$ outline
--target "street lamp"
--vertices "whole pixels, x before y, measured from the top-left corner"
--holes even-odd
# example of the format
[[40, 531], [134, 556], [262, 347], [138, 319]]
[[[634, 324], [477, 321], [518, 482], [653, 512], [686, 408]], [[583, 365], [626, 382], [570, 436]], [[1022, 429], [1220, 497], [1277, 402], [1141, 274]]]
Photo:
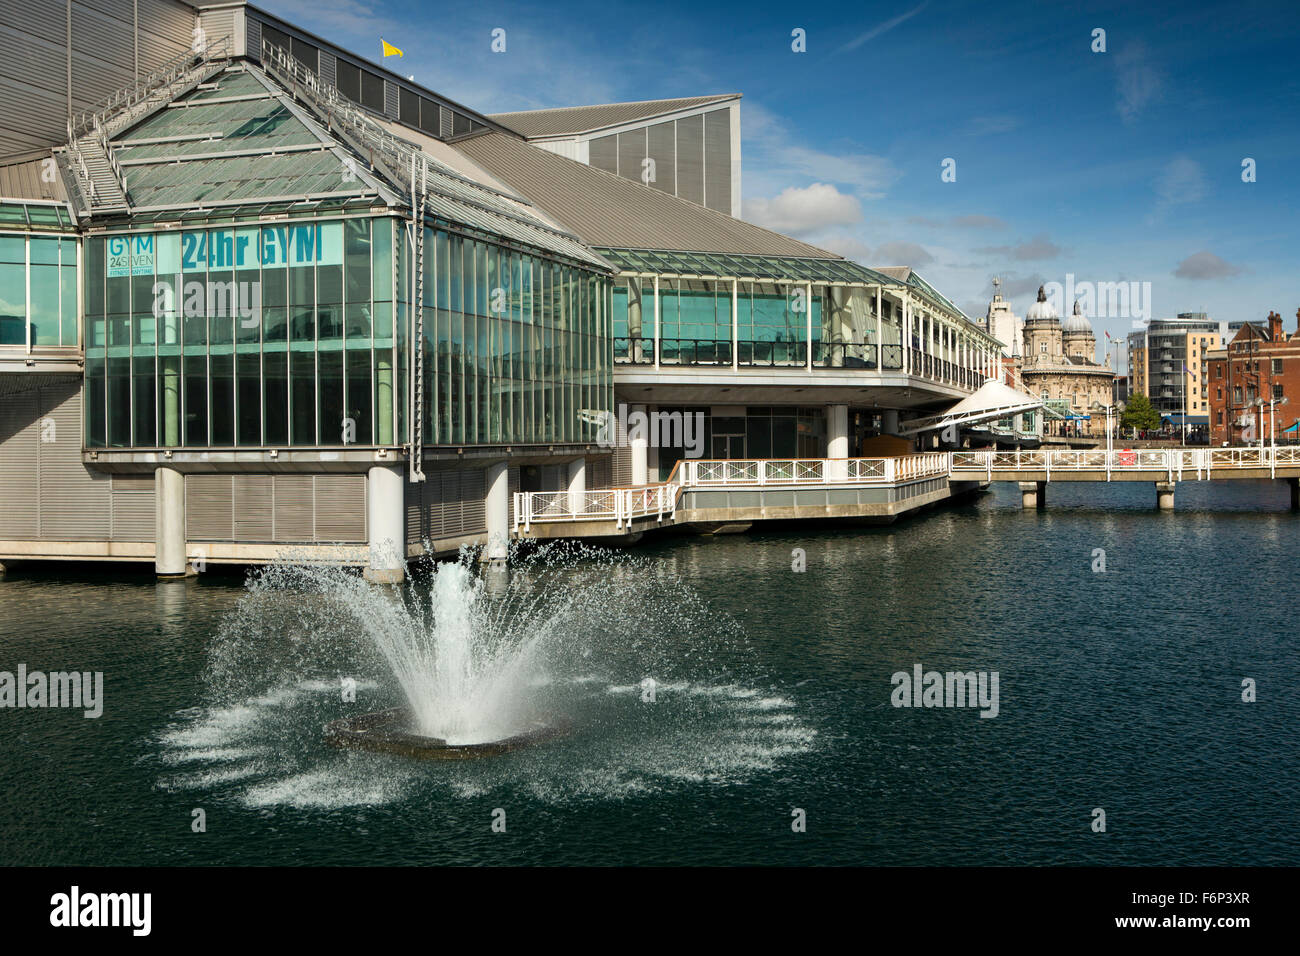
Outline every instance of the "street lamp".
[[1103, 404], [1095, 401], [1091, 409], [1095, 412], [1104, 412], [1106, 417], [1106, 448], [1108, 468], [1113, 448], [1112, 419], [1113, 412], [1116, 406], [1111, 404]]

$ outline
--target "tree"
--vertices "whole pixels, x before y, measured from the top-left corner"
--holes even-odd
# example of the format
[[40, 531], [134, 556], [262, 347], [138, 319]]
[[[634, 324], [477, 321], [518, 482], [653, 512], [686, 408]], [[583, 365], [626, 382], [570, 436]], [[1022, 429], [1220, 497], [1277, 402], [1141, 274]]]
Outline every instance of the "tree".
[[1160, 424], [1160, 414], [1155, 410], [1146, 394], [1136, 393], [1129, 397], [1121, 418], [1121, 427], [1143, 430], [1153, 430], [1158, 428]]

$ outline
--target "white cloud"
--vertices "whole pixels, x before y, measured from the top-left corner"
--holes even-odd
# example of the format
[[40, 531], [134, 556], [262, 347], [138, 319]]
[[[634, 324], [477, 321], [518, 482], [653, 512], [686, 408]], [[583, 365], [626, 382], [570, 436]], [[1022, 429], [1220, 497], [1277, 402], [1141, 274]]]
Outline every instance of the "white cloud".
[[744, 135], [744, 180], [750, 187], [757, 183], [770, 188], [781, 188], [792, 180], [812, 181], [853, 187], [855, 194], [864, 200], [880, 198], [888, 186], [898, 178], [898, 173], [885, 157], [867, 153], [832, 153], [802, 145], [802, 135], [788, 129], [782, 120], [752, 101], [742, 107], [742, 128]]
[[1228, 262], [1207, 250], [1193, 254], [1180, 262], [1173, 275], [1180, 278], [1195, 280], [1225, 278], [1239, 275], [1246, 270], [1241, 267]]
[[815, 245], [868, 266], [873, 259], [871, 247], [851, 235], [840, 234], [816, 239]]
[[889, 31], [919, 13], [929, 4], [927, 0], [911, 10], [890, 19], [872, 28], [844, 45], [838, 52], [846, 52], [857, 48], [869, 41]]
[[1149, 51], [1142, 43], [1136, 43], [1113, 55], [1116, 69], [1117, 108], [1125, 123], [1132, 123], [1145, 108], [1160, 99], [1163, 94], [1163, 77], [1159, 70], [1152, 64]]
[[1028, 240], [1012, 245], [979, 248], [973, 251], [979, 254], [1010, 258], [1022, 261], [1048, 259], [1054, 258], [1061, 253], [1061, 247], [1050, 241], [1046, 235], [1041, 234]]
[[1165, 207], [1183, 203], [1199, 201], [1204, 195], [1206, 188], [1206, 178], [1202, 167], [1196, 162], [1185, 156], [1179, 156], [1167, 164], [1155, 184], [1156, 192], [1160, 199], [1160, 206]]
[[852, 225], [862, 219], [861, 206], [855, 197], [841, 192], [832, 185], [824, 183], [814, 183], [805, 188], [789, 187], [773, 198], [757, 198], [746, 200], [743, 204], [744, 215], [749, 221], [780, 232], [798, 235], [836, 226]]
[[876, 248], [875, 255], [878, 265], [885, 266], [909, 266], [915, 268], [934, 262], [934, 257], [921, 246], [915, 243], [904, 241], [890, 241]]

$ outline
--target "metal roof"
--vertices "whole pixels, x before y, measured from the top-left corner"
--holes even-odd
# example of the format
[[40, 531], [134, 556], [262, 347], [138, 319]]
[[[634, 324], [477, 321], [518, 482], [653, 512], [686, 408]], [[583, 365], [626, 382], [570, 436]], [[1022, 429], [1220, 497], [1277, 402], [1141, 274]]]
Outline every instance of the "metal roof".
[[681, 98], [545, 109], [489, 114], [490, 118], [518, 132], [528, 138], [539, 138], [587, 133], [658, 117], [693, 108], [740, 99], [739, 93]]
[[[118, 137], [112, 144], [127, 181], [133, 221], [139, 213], [182, 217], [203, 209], [207, 215], [224, 208], [261, 209], [268, 204], [291, 204], [290, 212], [309, 212], [359, 200], [402, 208], [410, 181], [387, 183], [368, 170], [366, 160], [349, 151], [340, 139], [326, 130], [327, 120], [316, 120], [317, 101], [303, 95], [298, 102], [272, 73], [249, 64], [218, 75], [211, 84], [179, 98]], [[530, 205], [467, 177], [429, 155], [426, 207], [431, 215], [449, 224], [608, 270], [610, 265], [576, 239], [531, 210]], [[405, 143], [414, 157], [420, 155], [417, 145]]]
[[609, 249], [645, 249], [784, 257], [842, 259], [833, 253], [734, 218], [660, 190], [557, 155], [513, 137], [497, 133], [486, 133], [451, 144], [490, 174], [515, 189], [589, 245]]
[[24, 161], [0, 163], [0, 196], [19, 199], [64, 201], [68, 198], [60, 176], [50, 178], [47, 174], [51, 157], [48, 152], [44, 156]]
[[771, 281], [792, 280], [825, 283], [860, 283], [893, 286], [901, 285], [888, 277], [852, 261], [842, 259], [735, 255], [715, 253], [600, 248], [599, 252], [608, 260], [627, 272], [665, 275], [710, 276]]

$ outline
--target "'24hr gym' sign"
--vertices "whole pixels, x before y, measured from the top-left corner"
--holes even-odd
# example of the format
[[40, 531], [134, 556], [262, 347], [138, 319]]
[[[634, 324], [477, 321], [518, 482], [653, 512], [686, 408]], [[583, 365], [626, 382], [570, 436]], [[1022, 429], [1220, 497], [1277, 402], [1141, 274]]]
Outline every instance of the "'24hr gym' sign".
[[314, 222], [295, 225], [286, 224], [234, 229], [222, 229], [176, 234], [145, 233], [109, 236], [107, 240], [107, 269], [109, 277], [194, 272], [280, 266], [337, 265], [342, 263], [342, 225], [337, 222]]

